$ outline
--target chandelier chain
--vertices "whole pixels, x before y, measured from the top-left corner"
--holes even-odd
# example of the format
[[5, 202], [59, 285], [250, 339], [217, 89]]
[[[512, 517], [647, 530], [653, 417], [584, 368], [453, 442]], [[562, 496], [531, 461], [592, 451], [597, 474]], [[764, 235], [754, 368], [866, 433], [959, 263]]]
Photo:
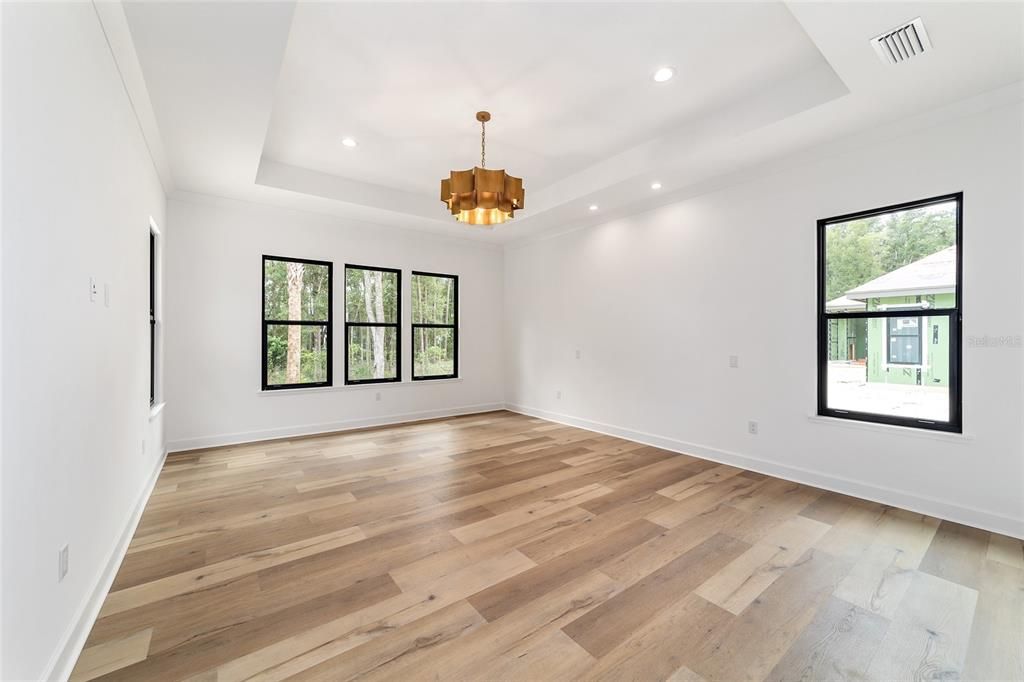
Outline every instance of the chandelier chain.
[[481, 121], [481, 168], [486, 168], [485, 159], [485, 146], [486, 142], [485, 133], [485, 129], [486, 123], [483, 121]]

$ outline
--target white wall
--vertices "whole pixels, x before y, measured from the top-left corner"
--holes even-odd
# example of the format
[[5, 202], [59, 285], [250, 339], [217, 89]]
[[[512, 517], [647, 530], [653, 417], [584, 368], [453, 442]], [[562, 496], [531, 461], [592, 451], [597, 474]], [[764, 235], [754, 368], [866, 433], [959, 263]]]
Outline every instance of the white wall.
[[[508, 248], [505, 265], [507, 400], [513, 408], [636, 438], [672, 448], [1014, 534], [1024, 536], [1024, 448], [1022, 444], [1022, 348], [963, 348], [964, 437], [939, 435], [895, 427], [835, 424], [809, 418], [816, 410], [815, 230], [818, 218], [964, 190], [964, 337], [1022, 335], [1024, 283], [1022, 276], [1022, 109], [1019, 101], [793, 168], [764, 174], [756, 180], [584, 230]], [[760, 436], [747, 435], [747, 420], [760, 421]], [[740, 369], [728, 369], [730, 354], [740, 355]]]
[[[500, 407], [503, 400], [502, 329], [502, 252], [498, 247], [267, 206], [192, 195], [167, 202], [172, 236], [167, 243], [167, 357], [168, 438], [171, 451], [435, 416]], [[334, 387], [261, 392], [261, 271], [263, 254], [326, 260], [334, 263]], [[343, 270], [345, 263], [400, 268], [403, 272], [402, 383], [344, 387]], [[410, 382], [408, 281], [411, 269], [460, 275], [460, 380]]]
[[[137, 503], [144, 498], [163, 453], [160, 418], [149, 421], [148, 236], [150, 216], [163, 225], [164, 196], [92, 3], [4, 3], [2, 7], [3, 169], [3, 386], [2, 478], [3, 630], [1, 677], [8, 680], [66, 676], [116, 568], [125, 534], [131, 534]], [[62, 583], [57, 581], [58, 548], [70, 546], [70, 571]], [[89, 302], [89, 276], [100, 284], [96, 302]], [[104, 305], [104, 283], [110, 287], [110, 307]]]

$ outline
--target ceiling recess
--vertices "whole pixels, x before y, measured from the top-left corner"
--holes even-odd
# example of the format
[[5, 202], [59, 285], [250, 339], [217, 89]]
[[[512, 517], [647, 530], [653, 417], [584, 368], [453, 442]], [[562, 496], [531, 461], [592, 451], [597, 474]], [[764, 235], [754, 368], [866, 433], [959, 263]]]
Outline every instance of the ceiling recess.
[[873, 38], [871, 42], [873, 48], [883, 62], [889, 64], [899, 64], [932, 49], [931, 43], [925, 30], [923, 22], [919, 17], [907, 23]]

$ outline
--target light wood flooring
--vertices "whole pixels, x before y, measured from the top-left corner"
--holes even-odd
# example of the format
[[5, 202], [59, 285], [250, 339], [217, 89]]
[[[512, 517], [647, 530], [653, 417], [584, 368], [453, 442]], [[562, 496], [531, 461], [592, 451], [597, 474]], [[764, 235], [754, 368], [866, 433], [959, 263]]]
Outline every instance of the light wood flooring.
[[72, 679], [171, 680], [311, 679], [458, 680], [995, 680], [1024, 680], [1024, 549], [1018, 540], [659, 449], [505, 411], [378, 429], [193, 452], [170, 456]]

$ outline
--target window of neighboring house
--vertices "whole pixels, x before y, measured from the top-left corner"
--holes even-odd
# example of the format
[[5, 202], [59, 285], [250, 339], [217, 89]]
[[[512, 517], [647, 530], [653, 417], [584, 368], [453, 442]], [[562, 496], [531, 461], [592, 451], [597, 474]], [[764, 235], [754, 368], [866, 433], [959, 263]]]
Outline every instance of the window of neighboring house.
[[151, 230], [149, 234], [149, 323], [150, 345], [149, 361], [150, 361], [149, 388], [150, 406], [155, 405], [156, 397], [156, 297], [156, 268], [157, 264], [156, 247], [156, 234]]
[[327, 386], [332, 385], [332, 262], [263, 255], [262, 386], [264, 390]]
[[962, 192], [818, 221], [818, 415], [957, 432], [962, 431], [961, 409]]
[[346, 384], [397, 382], [401, 380], [400, 352], [401, 294], [401, 271], [396, 269], [351, 265], [345, 265], [345, 348]]
[[411, 282], [412, 330], [412, 380], [454, 378], [458, 376], [458, 276], [413, 271]]
[[918, 317], [910, 318], [888, 318], [887, 322], [888, 364], [922, 365], [921, 324], [922, 318]]

